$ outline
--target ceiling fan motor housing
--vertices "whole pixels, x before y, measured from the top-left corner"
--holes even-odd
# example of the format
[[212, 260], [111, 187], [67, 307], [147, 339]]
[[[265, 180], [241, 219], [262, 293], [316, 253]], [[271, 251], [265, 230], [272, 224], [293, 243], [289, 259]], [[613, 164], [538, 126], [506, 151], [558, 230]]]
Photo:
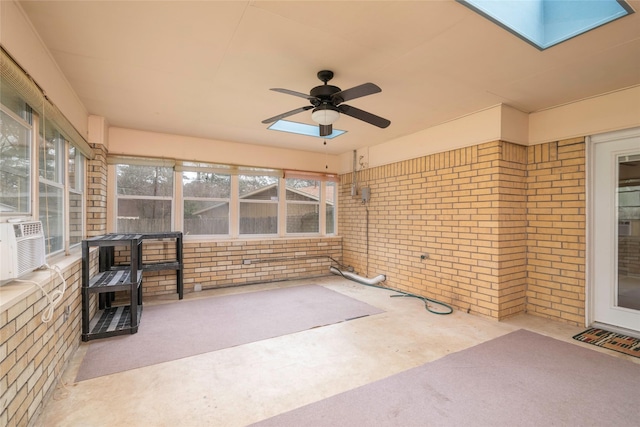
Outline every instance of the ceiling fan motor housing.
[[325, 84], [313, 88], [310, 92], [310, 96], [317, 98], [317, 100], [311, 100], [312, 104], [316, 105], [327, 103], [332, 104], [332, 95], [341, 91], [339, 87], [334, 86]]

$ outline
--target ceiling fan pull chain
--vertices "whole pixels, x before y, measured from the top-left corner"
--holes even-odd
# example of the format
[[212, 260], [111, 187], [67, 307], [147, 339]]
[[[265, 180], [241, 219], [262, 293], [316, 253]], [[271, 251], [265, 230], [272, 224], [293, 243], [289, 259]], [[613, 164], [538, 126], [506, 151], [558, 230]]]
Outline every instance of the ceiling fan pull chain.
[[328, 151], [327, 142], [325, 138], [324, 142], [325, 152], [325, 169], [328, 169]]

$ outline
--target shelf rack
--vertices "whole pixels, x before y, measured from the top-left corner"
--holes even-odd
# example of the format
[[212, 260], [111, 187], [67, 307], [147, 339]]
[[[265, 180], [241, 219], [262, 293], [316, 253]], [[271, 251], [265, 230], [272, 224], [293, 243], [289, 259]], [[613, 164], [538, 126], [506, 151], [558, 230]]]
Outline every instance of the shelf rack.
[[[143, 255], [143, 249], [144, 245], [140, 246], [140, 251], [138, 256], [141, 261], [141, 269], [144, 271], [151, 271], [176, 270], [176, 292], [178, 293], [179, 299], [183, 299], [184, 293], [183, 252], [183, 232], [155, 232], [153, 233], [141, 233], [142, 241], [149, 240], [174, 239], [175, 243], [175, 259], [168, 259], [156, 262], [149, 261], [145, 261]], [[100, 271], [117, 269], [128, 268], [128, 264], [115, 264], [115, 255], [113, 246], [104, 246], [100, 248]], [[105, 301], [100, 303], [108, 306], [111, 297], [107, 297]]]
[[144, 262], [143, 259], [142, 268], [145, 271], [176, 270], [176, 290], [180, 299], [183, 299], [184, 292], [183, 277], [183, 232], [157, 232], [153, 233], [142, 233], [142, 240], [175, 239], [175, 250], [176, 256], [174, 260], [165, 260], [158, 262]]
[[[82, 245], [82, 340], [84, 341], [118, 335], [137, 333], [142, 311], [142, 248], [143, 234], [109, 234], [83, 240]], [[131, 258], [130, 264], [125, 268], [110, 269], [106, 267], [104, 260], [100, 259], [100, 272], [94, 276], [90, 277], [90, 259], [89, 255], [90, 247], [112, 248], [116, 246], [128, 246]], [[110, 307], [110, 299], [99, 298], [100, 303], [96, 315], [90, 319], [90, 295], [95, 294], [106, 296], [118, 291], [129, 291], [130, 295], [129, 305], [117, 307]], [[104, 251], [100, 250], [99, 255]]]

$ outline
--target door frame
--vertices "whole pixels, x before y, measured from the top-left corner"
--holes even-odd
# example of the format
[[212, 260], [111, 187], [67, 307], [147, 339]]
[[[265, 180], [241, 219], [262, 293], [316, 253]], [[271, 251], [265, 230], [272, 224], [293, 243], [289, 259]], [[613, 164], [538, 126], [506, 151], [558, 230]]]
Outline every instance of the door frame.
[[585, 300], [585, 326], [602, 327], [612, 331], [634, 336], [640, 337], [639, 332], [608, 324], [601, 324], [595, 321], [595, 276], [593, 272], [595, 260], [595, 252], [594, 247], [595, 243], [594, 232], [596, 226], [595, 221], [595, 148], [596, 144], [601, 143], [634, 138], [640, 138], [640, 127], [633, 128], [594, 135], [586, 137], [586, 151], [585, 149], [586, 173], [586, 256], [585, 275], [586, 279]]

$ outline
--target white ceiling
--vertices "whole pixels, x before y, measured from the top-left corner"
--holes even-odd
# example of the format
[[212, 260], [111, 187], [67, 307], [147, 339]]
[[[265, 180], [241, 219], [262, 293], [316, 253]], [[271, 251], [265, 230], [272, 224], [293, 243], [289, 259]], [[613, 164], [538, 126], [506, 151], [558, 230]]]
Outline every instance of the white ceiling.
[[[328, 142], [328, 153], [338, 154], [365, 146], [376, 145], [503, 102], [524, 112], [532, 112], [640, 84], [640, 12], [541, 52], [453, 0], [412, 1], [173, 1], [24, 1], [20, 3], [89, 113], [106, 117], [111, 126], [231, 141], [325, 152], [322, 139], [270, 131], [261, 120], [308, 104], [304, 99], [268, 90], [276, 86], [306, 93], [320, 83], [315, 74], [324, 68], [335, 72], [332, 84], [345, 89], [370, 81], [383, 88], [381, 93], [353, 100], [348, 104], [391, 120], [389, 128], [381, 129], [344, 115], [333, 127], [349, 131], [344, 135]], [[311, 124], [310, 110], [288, 119]], [[627, 1], [636, 10], [640, 10], [640, 0]]]

